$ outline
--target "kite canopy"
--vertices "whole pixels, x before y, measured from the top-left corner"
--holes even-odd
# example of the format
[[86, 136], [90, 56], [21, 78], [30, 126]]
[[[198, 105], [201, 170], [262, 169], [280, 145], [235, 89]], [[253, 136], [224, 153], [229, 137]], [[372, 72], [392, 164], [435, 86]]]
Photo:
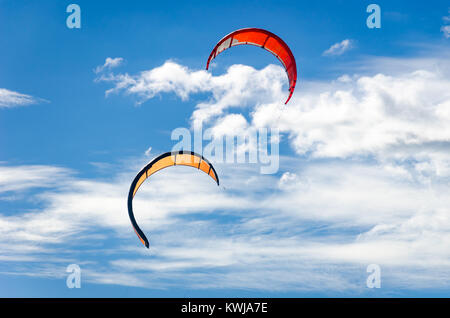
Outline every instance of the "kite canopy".
[[212, 51], [208, 59], [206, 69], [208, 70], [210, 62], [219, 54], [225, 50], [233, 46], [246, 44], [258, 46], [270, 52], [278, 58], [283, 65], [287, 73], [289, 81], [289, 89], [290, 93], [285, 103], [286, 104], [290, 99], [296, 86], [297, 76], [297, 70], [295, 58], [287, 44], [280, 38], [276, 35], [266, 30], [255, 28], [245, 28], [233, 32], [227, 35], [218, 42]]
[[132, 206], [132, 201], [138, 189], [146, 179], [159, 170], [172, 166], [180, 165], [193, 167], [206, 173], [219, 185], [219, 178], [214, 168], [207, 159], [200, 155], [190, 151], [175, 151], [171, 152], [168, 152], [161, 155], [154, 159], [139, 172], [133, 181], [130, 188], [128, 198], [128, 213], [134, 230], [141, 241], [149, 249], [149, 242], [145, 235], [139, 227], [135, 219]]

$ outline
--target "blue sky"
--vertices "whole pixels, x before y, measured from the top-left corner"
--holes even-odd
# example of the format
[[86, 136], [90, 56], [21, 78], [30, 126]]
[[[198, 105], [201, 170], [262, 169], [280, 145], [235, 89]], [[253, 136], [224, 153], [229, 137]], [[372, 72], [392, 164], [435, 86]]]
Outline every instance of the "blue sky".
[[[383, 296], [447, 296], [450, 289], [449, 275], [450, 211], [450, 130], [449, 7], [448, 2], [377, 1], [381, 9], [381, 29], [369, 29], [366, 25], [368, 1], [174, 1], [76, 1], [81, 9], [81, 29], [68, 29], [66, 8], [71, 1], [0, 1], [0, 204], [0, 297], [56, 296], [70, 297], [299, 296]], [[151, 250], [142, 248], [129, 223], [126, 207], [127, 190], [134, 176], [145, 163], [174, 146], [170, 134], [176, 127], [190, 128], [199, 114], [213, 112], [204, 125], [223, 135], [260, 128], [278, 128], [281, 134], [279, 171], [270, 175], [261, 174], [258, 164], [216, 164], [223, 187], [213, 188], [210, 180], [188, 169], [167, 169], [148, 182], [136, 198], [136, 216], [150, 236]], [[255, 47], [239, 46], [219, 55], [208, 73], [204, 70], [209, 53], [219, 38], [242, 27], [261, 27], [281, 36], [290, 47], [297, 61], [299, 81], [291, 103], [282, 106], [287, 94], [287, 81], [278, 61], [270, 54]], [[65, 268], [74, 262], [82, 268], [82, 289], [67, 289]], [[366, 288], [367, 264], [379, 264], [383, 273], [381, 289]], [[118, 61], [114, 67], [105, 66], [107, 57]], [[198, 188], [194, 197], [187, 192]]]

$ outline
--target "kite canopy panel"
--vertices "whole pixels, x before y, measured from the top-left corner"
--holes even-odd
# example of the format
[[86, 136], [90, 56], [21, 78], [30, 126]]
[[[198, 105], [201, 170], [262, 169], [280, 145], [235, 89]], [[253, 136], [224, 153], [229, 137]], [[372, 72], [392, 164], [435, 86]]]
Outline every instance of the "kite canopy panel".
[[297, 70], [295, 58], [287, 44], [280, 38], [276, 35], [266, 30], [255, 28], [245, 28], [233, 32], [227, 35], [218, 42], [212, 51], [208, 59], [206, 69], [208, 70], [210, 62], [219, 54], [225, 50], [233, 46], [246, 44], [258, 46], [270, 52], [278, 58], [283, 65], [287, 73], [289, 81], [289, 91], [290, 93], [285, 103], [286, 104], [290, 99], [296, 86], [297, 76]]
[[149, 242], [145, 235], [139, 227], [135, 219], [132, 206], [132, 201], [137, 191], [144, 181], [153, 174], [167, 167], [179, 165], [192, 167], [207, 173], [219, 186], [219, 178], [213, 166], [207, 159], [200, 155], [190, 151], [176, 151], [172, 152], [168, 152], [161, 155], [154, 159], [139, 172], [133, 181], [130, 188], [128, 198], [128, 211], [131, 222], [135, 232], [143, 244], [149, 249]]

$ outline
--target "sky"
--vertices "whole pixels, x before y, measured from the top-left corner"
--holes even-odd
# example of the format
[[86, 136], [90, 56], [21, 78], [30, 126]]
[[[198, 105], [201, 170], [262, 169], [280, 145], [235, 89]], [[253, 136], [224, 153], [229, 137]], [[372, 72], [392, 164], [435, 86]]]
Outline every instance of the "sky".
[[[24, 1], [0, 0], [0, 207], [0, 297], [448, 297], [450, 289], [450, 9], [448, 1], [417, 2], [403, 1], [76, 1]], [[150, 250], [141, 245], [130, 224], [126, 204], [130, 183], [142, 167], [159, 154], [172, 150], [177, 141], [170, 137], [177, 127], [192, 132], [199, 119], [215, 140], [262, 130], [280, 133], [271, 138], [279, 142], [277, 171], [262, 174], [263, 162], [241, 163], [211, 160], [221, 180], [220, 186], [192, 168], [174, 167], [158, 172], [142, 185], [134, 200], [135, 217], [150, 241]], [[284, 106], [288, 93], [288, 81], [281, 63], [268, 52], [252, 46], [238, 46], [221, 53], [206, 72], [206, 61], [213, 47], [226, 34], [244, 27], [260, 27], [278, 35], [288, 44], [295, 57], [298, 70], [297, 86], [290, 102]], [[81, 28], [68, 28], [66, 7], [73, 2], [81, 8]], [[380, 7], [381, 28], [368, 28], [366, 7], [373, 2]], [[68, 265], [79, 265], [81, 288], [67, 288]], [[370, 288], [367, 283], [371, 263], [379, 268], [380, 288]]]

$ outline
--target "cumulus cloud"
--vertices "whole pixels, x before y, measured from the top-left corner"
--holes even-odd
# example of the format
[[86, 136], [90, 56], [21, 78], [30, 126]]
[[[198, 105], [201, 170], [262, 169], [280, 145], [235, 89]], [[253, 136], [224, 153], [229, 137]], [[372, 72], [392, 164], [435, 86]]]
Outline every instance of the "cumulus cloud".
[[102, 65], [97, 66], [94, 71], [97, 74], [102, 72], [106, 70], [110, 70], [119, 66], [123, 63], [124, 59], [120, 57], [115, 58], [107, 57], [104, 64]]
[[285, 71], [279, 66], [270, 65], [259, 71], [251, 67], [242, 65], [233, 65], [228, 69], [226, 74], [219, 76], [213, 76], [205, 70], [193, 70], [171, 61], [167, 61], [163, 65], [136, 75], [120, 74], [99, 77], [99, 80], [115, 83], [114, 87], [106, 91], [106, 95], [123, 92], [128, 95], [135, 96], [139, 105], [159, 94], [166, 93], [173, 93], [185, 101], [191, 96], [201, 93], [212, 93], [211, 101], [200, 102], [192, 115], [193, 123], [205, 123], [221, 115], [230, 108], [246, 108], [261, 100], [277, 100], [277, 97], [284, 98], [286, 94], [282, 89], [286, 79]]
[[0, 108], [9, 108], [21, 106], [25, 106], [38, 103], [40, 102], [44, 102], [45, 100], [37, 98], [34, 97], [29, 95], [20, 93], [3, 88], [0, 88]]
[[278, 126], [280, 130], [288, 133], [293, 147], [298, 154], [310, 153], [315, 157], [338, 157], [342, 158], [361, 155], [390, 156], [397, 154], [424, 154], [432, 148], [441, 153], [439, 145], [447, 145], [450, 141], [449, 119], [450, 93], [448, 89], [450, 82], [447, 74], [425, 71], [418, 71], [398, 76], [390, 76], [382, 74], [359, 77], [346, 86], [337, 85], [321, 92], [305, 92], [298, 97], [295, 102], [286, 109], [281, 109], [275, 105], [267, 104], [258, 106], [253, 113], [253, 124], [257, 126]]
[[[450, 84], [449, 68], [439, 58], [428, 64], [433, 67], [390, 74], [379, 73], [372, 75], [345, 74], [332, 82], [301, 82], [289, 104], [285, 106], [281, 104], [286, 94], [286, 78], [282, 67], [271, 65], [259, 71], [247, 66], [235, 65], [229, 68], [224, 75], [213, 76], [205, 71], [192, 70], [170, 61], [161, 66], [134, 76], [126, 74], [112, 75], [104, 80], [111, 81], [116, 85], [107, 92], [123, 93], [137, 97], [140, 103], [163, 93], [174, 93], [185, 101], [199, 92], [211, 94], [209, 99], [197, 102], [191, 118], [194, 127], [198, 123], [209, 124], [218, 136], [261, 127], [276, 127], [287, 136], [294, 151], [301, 155], [307, 154], [313, 158], [345, 158], [367, 156], [374, 156], [381, 160], [386, 157], [399, 162], [414, 158], [425, 164], [422, 168], [434, 166], [441, 174], [446, 172], [447, 156], [446, 146], [450, 141], [449, 118], [450, 92], [448, 88]], [[392, 62], [379, 60], [381, 66]], [[420, 67], [428, 65], [425, 63], [418, 63]], [[436, 63], [443, 67], [435, 68]]]
[[335, 56], [344, 54], [346, 52], [354, 47], [354, 41], [350, 39], [345, 39], [340, 42], [334, 44], [329, 48], [323, 52], [324, 57], [325, 56]]

